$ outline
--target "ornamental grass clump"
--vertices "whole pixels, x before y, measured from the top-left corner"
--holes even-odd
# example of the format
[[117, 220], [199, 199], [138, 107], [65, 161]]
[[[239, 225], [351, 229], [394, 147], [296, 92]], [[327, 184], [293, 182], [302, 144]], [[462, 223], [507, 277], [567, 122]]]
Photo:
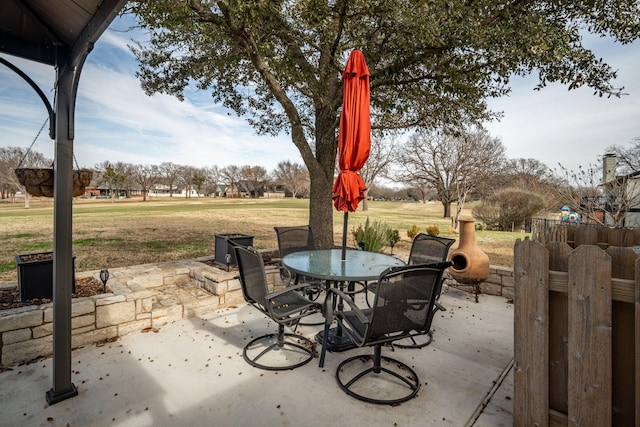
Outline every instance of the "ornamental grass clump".
[[367, 216], [364, 226], [361, 224], [352, 232], [357, 246], [360, 247], [362, 242], [364, 245], [364, 250], [375, 252], [382, 252], [385, 246], [389, 245], [390, 241], [394, 234], [393, 230], [385, 223], [378, 220], [371, 222]]

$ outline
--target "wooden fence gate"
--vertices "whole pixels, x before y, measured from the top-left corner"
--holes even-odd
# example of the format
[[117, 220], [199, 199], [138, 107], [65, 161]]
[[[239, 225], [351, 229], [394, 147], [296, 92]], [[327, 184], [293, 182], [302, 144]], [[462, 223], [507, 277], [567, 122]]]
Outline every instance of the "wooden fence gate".
[[636, 230], [562, 226], [538, 236], [533, 240], [516, 241], [514, 252], [515, 304], [514, 321], [514, 426], [640, 426], [640, 233]]

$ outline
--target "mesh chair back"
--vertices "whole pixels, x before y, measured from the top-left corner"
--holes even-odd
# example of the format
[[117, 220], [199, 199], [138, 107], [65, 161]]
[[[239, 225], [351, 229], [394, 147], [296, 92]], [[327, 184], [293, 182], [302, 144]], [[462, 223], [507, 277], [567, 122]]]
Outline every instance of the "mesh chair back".
[[424, 330], [435, 301], [437, 285], [441, 279], [444, 268], [444, 263], [440, 266], [423, 265], [407, 266], [387, 270], [380, 275], [373, 305], [370, 322], [364, 337], [365, 342], [374, 341], [379, 337], [405, 333], [415, 330]]
[[452, 239], [429, 235], [424, 233], [420, 233], [413, 240], [408, 262], [409, 265], [425, 264], [446, 261], [448, 255], [449, 249], [456, 240]]
[[257, 304], [261, 307], [266, 310], [266, 297], [268, 293], [268, 287], [263, 264], [262, 256], [251, 247], [246, 248], [241, 246], [234, 246], [239, 271], [241, 286], [244, 298], [248, 303]]
[[306, 225], [304, 226], [280, 227], [274, 227], [277, 236], [279, 252], [280, 257], [282, 258], [290, 253], [307, 250], [313, 250], [315, 247], [313, 236], [310, 226]]

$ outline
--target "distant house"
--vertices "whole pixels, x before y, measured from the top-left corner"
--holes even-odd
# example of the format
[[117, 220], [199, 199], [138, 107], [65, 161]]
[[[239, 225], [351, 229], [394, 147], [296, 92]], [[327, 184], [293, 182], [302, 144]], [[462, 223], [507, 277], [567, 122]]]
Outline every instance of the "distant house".
[[605, 223], [609, 225], [616, 225], [611, 213], [620, 210], [625, 212], [622, 226], [640, 228], [640, 171], [636, 171], [623, 175], [617, 175], [617, 157], [613, 154], [606, 154], [603, 158], [603, 184], [605, 196]]
[[121, 188], [114, 188], [110, 190], [107, 184], [101, 182], [101, 177], [99, 172], [95, 172], [89, 185], [85, 189], [84, 197], [89, 198], [111, 198], [111, 192], [113, 192], [115, 198], [142, 197], [142, 189], [137, 185], [122, 186]]

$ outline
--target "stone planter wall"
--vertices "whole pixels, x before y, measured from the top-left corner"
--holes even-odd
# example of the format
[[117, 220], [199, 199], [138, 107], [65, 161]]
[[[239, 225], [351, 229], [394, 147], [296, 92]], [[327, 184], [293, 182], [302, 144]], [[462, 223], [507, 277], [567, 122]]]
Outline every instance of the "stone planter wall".
[[[510, 300], [513, 300], [514, 292], [514, 283], [513, 268], [493, 265], [490, 265], [489, 274], [486, 280], [482, 281], [480, 284], [480, 288], [481, 294], [485, 294], [498, 296], [502, 296]], [[465, 284], [459, 284], [446, 273], [445, 274], [448, 278], [445, 283], [450, 286], [458, 288], [465, 291], [473, 292], [473, 287]]]
[[[107, 284], [109, 293], [89, 297], [72, 299], [72, 347], [77, 348], [89, 344], [108, 341], [129, 333], [156, 331], [164, 325], [177, 320], [205, 314], [224, 307], [244, 303], [237, 271], [228, 272], [202, 263], [203, 259], [144, 265], [110, 270], [110, 278]], [[0, 311], [0, 367], [8, 367], [51, 355], [53, 342], [53, 303], [38, 306], [29, 306]], [[277, 267], [267, 267], [267, 278], [274, 287], [282, 285]], [[76, 274], [78, 278], [93, 275], [98, 281], [99, 271]]]

